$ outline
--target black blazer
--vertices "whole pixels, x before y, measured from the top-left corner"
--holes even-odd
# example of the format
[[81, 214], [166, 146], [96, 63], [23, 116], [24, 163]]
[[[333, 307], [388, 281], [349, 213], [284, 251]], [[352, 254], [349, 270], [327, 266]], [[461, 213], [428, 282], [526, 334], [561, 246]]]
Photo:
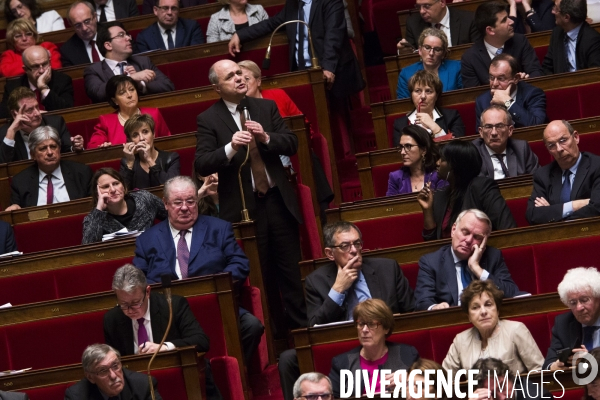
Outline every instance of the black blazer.
[[[117, 1], [113, 1], [113, 5], [115, 14], [115, 19], [118, 20], [139, 15], [139, 10], [137, 4], [135, 0], [121, 0]], [[94, 1], [93, 3], [95, 5]]]
[[[404, 313], [414, 311], [414, 304], [413, 291], [410, 287], [407, 279], [403, 274], [396, 261], [383, 258], [363, 258], [362, 270], [372, 297], [383, 300], [392, 309], [393, 313]], [[327, 295], [336, 281], [338, 269], [335, 263], [331, 262], [319, 268], [306, 277], [306, 291], [307, 313], [310, 326], [346, 320], [348, 306], [344, 303], [341, 308]]]
[[[150, 389], [148, 383], [148, 375], [123, 368], [124, 387], [119, 396], [119, 400], [151, 400]], [[65, 400], [105, 400], [97, 386], [91, 383], [87, 378], [83, 379], [67, 389], [65, 393]], [[156, 400], [163, 400], [156, 388], [157, 383], [156, 378], [152, 378]]]
[[[422, 256], [419, 261], [419, 271], [415, 293], [416, 309], [420, 311], [426, 310], [432, 305], [446, 302], [451, 306], [457, 306], [459, 301], [457, 277], [454, 259], [451, 252], [451, 245], [446, 245], [434, 252]], [[521, 293], [512, 278], [503, 258], [501, 251], [488, 245], [480, 262], [481, 267], [489, 273], [489, 277], [499, 289], [504, 292], [504, 298], [511, 298]]]
[[555, 321], [552, 330], [552, 334], [550, 347], [548, 349], [547, 355], [543, 365], [543, 369], [549, 369], [549, 365], [558, 359], [557, 351], [566, 348], [573, 348], [574, 344], [579, 340], [583, 340], [583, 326], [575, 317], [571, 311], [555, 316]]
[[[197, 144], [195, 158], [195, 170], [203, 176], [207, 176], [215, 172], [219, 172], [219, 183], [218, 187], [220, 203], [219, 217], [233, 223], [241, 220], [242, 204], [238, 180], [238, 170], [246, 155], [246, 148], [241, 149], [233, 157], [231, 161], [227, 160], [224, 148], [230, 142], [233, 135], [239, 129], [223, 100], [220, 100], [197, 117]], [[247, 98], [251, 120], [259, 122], [270, 137], [270, 141], [268, 145], [256, 142], [269, 175], [279, 189], [287, 208], [300, 224], [302, 219], [294, 189], [288, 179], [280, 159], [279, 154], [291, 156], [297, 152], [297, 138], [287, 127], [280, 115], [274, 101], [263, 99]], [[246, 205], [252, 218], [255, 208], [255, 199], [253, 193], [250, 163], [246, 163], [242, 171], [242, 178]]]
[[[418, 351], [414, 346], [398, 343], [386, 342], [388, 349], [388, 357], [385, 363], [379, 366], [379, 370], [388, 369], [393, 372], [397, 370], [409, 370], [412, 364], [420, 358]], [[337, 356], [332, 359], [332, 366], [329, 374], [335, 399], [340, 397], [340, 370], [350, 370], [355, 378], [355, 371], [361, 370], [360, 359], [360, 352], [363, 346], [359, 346], [347, 352]], [[356, 394], [353, 390], [350, 395], [352, 397], [360, 397], [364, 389], [361, 380], [361, 393]]]
[[77, 34], [73, 34], [65, 43], [61, 45], [59, 49], [61, 54], [61, 61], [63, 67], [92, 63], [92, 61], [89, 57], [85, 45], [83, 41]]
[[29, 399], [28, 395], [24, 393], [10, 392], [0, 391], [0, 399], [3, 400], [29, 400]]
[[[209, 348], [209, 339], [200, 326], [191, 310], [187, 301], [184, 297], [172, 295], [173, 321], [166, 340], [177, 347], [182, 347], [195, 345], [198, 352], [206, 352]], [[116, 305], [104, 315], [104, 330], [105, 342], [120, 352], [122, 356], [134, 354], [134, 337], [132, 320]], [[166, 298], [159, 293], [151, 292], [150, 297], [150, 306], [152, 333], [154, 342], [159, 343], [165, 333], [169, 317], [169, 310]]]
[[[539, 167], [538, 157], [531, 149], [527, 141], [518, 139], [508, 138], [506, 152], [507, 165], [510, 177], [514, 177], [535, 172]], [[482, 138], [477, 138], [472, 142], [478, 150], [483, 160], [480, 176], [488, 177], [494, 180], [494, 170], [491, 157]]]
[[10, 252], [17, 251], [17, 245], [15, 239], [13, 230], [11, 225], [4, 221], [0, 221], [0, 255]]
[[[46, 111], [51, 111], [73, 107], [74, 103], [72, 78], [62, 72], [53, 70], [51, 78], [48, 84], [50, 90], [46, 98], [41, 101]], [[13, 90], [21, 86], [29, 88], [29, 82], [26, 74], [17, 78], [7, 80], [6, 83], [2, 100], [0, 107], [0, 118], [8, 118], [10, 115], [7, 108], [8, 97]]]
[[[310, 28], [316, 55], [322, 68], [336, 74], [331, 93], [337, 97], [343, 97], [362, 90], [365, 86], [356, 57], [353, 51], [348, 37], [343, 2], [342, 0], [313, 0], [311, 7], [308, 24]], [[275, 16], [243, 29], [237, 32], [242, 43], [252, 40], [271, 33], [278, 26], [283, 22], [298, 19], [298, 0], [287, 0], [283, 9]], [[285, 26], [289, 44], [296, 44], [297, 24], [289, 24]], [[296, 53], [296, 45], [289, 45], [289, 58], [290, 66], [296, 65], [295, 57]]]
[[[15, 146], [13, 147], [9, 146], [4, 143], [4, 139], [10, 126], [10, 122], [0, 127], [0, 163], [24, 160], [28, 159], [26, 145], [21, 135], [17, 133], [15, 136]], [[72, 143], [71, 142], [71, 135], [67, 128], [66, 123], [62, 116], [58, 115], [51, 115], [43, 114], [41, 125], [52, 126], [57, 130], [61, 139], [61, 153], [71, 152]]]
[[[478, 176], [473, 179], [469, 185], [464, 196], [461, 210], [475, 208], [485, 212], [492, 222], [492, 231], [514, 228], [517, 226], [512, 214], [500, 192], [497, 183], [492, 179]], [[424, 240], [433, 240], [442, 238], [442, 226], [444, 215], [448, 206], [450, 191], [450, 187], [448, 186], [440, 190], [434, 192], [433, 207], [434, 219], [436, 223], [436, 228], [431, 234], [423, 235]], [[455, 218], [449, 221], [450, 226], [455, 222]]]
[[[474, 42], [473, 46], [466, 50], [461, 59], [461, 70], [463, 86], [465, 88], [483, 85], [489, 85], [489, 67], [491, 63], [491, 59], [484, 44], [483, 39]], [[542, 70], [535, 51], [527, 39], [524, 35], [515, 33], [513, 37], [506, 42], [504, 48], [504, 52], [513, 56], [520, 64], [523, 72], [526, 72], [531, 77], [537, 77], [542, 75]]]
[[[13, 177], [11, 184], [11, 204], [17, 204], [21, 207], [30, 207], [37, 206], [39, 190], [39, 170], [36, 163], [30, 166]], [[75, 200], [90, 196], [90, 185], [93, 173], [89, 166], [71, 161], [63, 160], [59, 162], [65, 183], [66, 189], [69, 195], [70, 200]]]
[[139, 189], [144, 189], [163, 185], [167, 180], [180, 174], [180, 157], [178, 153], [174, 152], [167, 152], [158, 150], [158, 156], [153, 167], [147, 172], [143, 169], [140, 162], [139, 155], [136, 154], [133, 169], [127, 168], [127, 161], [125, 157], [121, 158], [120, 172], [126, 182], [128, 190]]
[[[461, 10], [454, 7], [446, 7], [449, 13], [450, 23], [451, 46], [473, 43], [480, 39], [480, 34], [473, 22], [474, 18], [474, 13], [469, 11]], [[423, 30], [432, 26], [422, 19], [419, 12], [415, 11], [408, 17], [406, 24], [406, 39], [413, 47], [418, 48], [418, 39]]]
[[[87, 96], [95, 103], [107, 101], [105, 90], [106, 84], [110, 78], [114, 76], [113, 72], [104, 61], [91, 64], [84, 71], [84, 79]], [[147, 56], [131, 56], [126, 60], [128, 64], [133, 66], [136, 71], [148, 69], [154, 71], [156, 75], [155, 79], [145, 85], [147, 95], [172, 91], [176, 89], [171, 80], [158, 69]], [[142, 88], [139, 84], [138, 90], [142, 95]]]
[[[205, 39], [201, 29], [196, 20], [192, 20], [179, 18], [177, 24], [175, 32], [175, 48], [177, 48], [205, 43]], [[166, 50], [165, 44], [158, 25], [158, 21], [147, 28], [140, 32], [136, 38], [137, 48], [138, 52], [144, 52], [154, 50]]]
[[[576, 69], [578, 70], [600, 66], [600, 34], [586, 22], [583, 22], [577, 37], [576, 46]], [[551, 38], [547, 53], [542, 64], [544, 74], [551, 74], [568, 72], [567, 59], [564, 42], [566, 33], [561, 27], [558, 26], [553, 29]]]
[[[457, 110], [444, 108], [438, 109], [435, 110], [442, 116], [434, 121], [447, 133], [452, 133], [453, 137], [460, 137], [465, 136], [465, 127], [461, 117]], [[398, 146], [402, 130], [409, 124], [408, 115], [403, 116], [398, 118], [394, 121], [393, 146]]]
[[[562, 188], [562, 176], [563, 172], [556, 161], [537, 169], [533, 177], [533, 191], [528, 201], [526, 217], [530, 224], [548, 223], [563, 220], [562, 214], [563, 204], [560, 200], [560, 195]], [[589, 204], [572, 213], [567, 219], [576, 219], [596, 216], [600, 215], [600, 157], [591, 153], [581, 152], [582, 158], [576, 173], [571, 192], [571, 200], [591, 198]], [[535, 197], [543, 197], [549, 202], [550, 206], [540, 207], [535, 207]]]

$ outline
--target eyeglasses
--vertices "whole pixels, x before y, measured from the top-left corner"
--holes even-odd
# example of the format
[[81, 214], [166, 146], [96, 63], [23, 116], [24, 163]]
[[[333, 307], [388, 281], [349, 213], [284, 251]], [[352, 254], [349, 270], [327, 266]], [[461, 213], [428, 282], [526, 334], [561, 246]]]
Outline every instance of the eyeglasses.
[[414, 147], [418, 147], [418, 145], [408, 143], [404, 145], [400, 144], [397, 147], [397, 151], [401, 153], [403, 150], [407, 152], [406, 153], [410, 152]]
[[568, 137], [564, 137], [560, 138], [557, 142], [547, 142], [545, 145], [548, 150], [551, 151], [555, 150], [559, 144], [563, 148], [569, 140], [573, 134], [572, 132]]
[[324, 393], [322, 394], [312, 394], [300, 396], [300, 398], [302, 398], [308, 400], [320, 400], [318, 399], [324, 400], [328, 400], [332, 399], [332, 394], [330, 393]]
[[29, 38], [34, 36], [33, 32], [27, 32], [23, 33], [14, 35], [14, 39], [17, 40], [19, 40], [23, 38], [23, 36]]
[[591, 301], [591, 297], [585, 296], [584, 296], [577, 299], [573, 299], [568, 301], [567, 303], [570, 308], [576, 308], [579, 303], [582, 305], [586, 305]]
[[354, 246], [357, 251], [361, 250], [363, 246], [363, 241], [359, 239], [351, 243], [349, 243], [345, 242], [339, 245], [333, 246], [330, 247], [333, 248], [338, 248], [343, 252], [349, 252], [352, 246]]
[[503, 76], [496, 77], [490, 74], [488, 78], [490, 83], [492, 83], [496, 80], [500, 83], [508, 82], [509, 81], [513, 79], [514, 78], [510, 78]]
[[440, 47], [432, 47], [428, 45], [422, 45], [421, 48], [427, 52], [429, 53], [430, 52], [433, 50], [434, 54], [441, 54], [444, 50], [444, 48]]
[[482, 130], [486, 133], [491, 133], [495, 128], [497, 132], [504, 131], [507, 127], [511, 126], [509, 125], [504, 123], [501, 123], [493, 125], [491, 124], [486, 124], [482, 126]]
[[187, 200], [183, 201], [181, 200], [177, 200], [169, 203], [176, 208], [180, 208], [183, 207], [184, 203], [188, 208], [191, 208], [197, 205], [197, 201], [194, 199], [189, 199]]
[[176, 12], [179, 11], [179, 7], [175, 6], [156, 6], [156, 8], [164, 12], [168, 12], [170, 9], [172, 12]]
[[74, 29], [79, 30], [84, 26], [91, 26], [92, 24], [93, 19], [91, 18], [89, 19], [87, 19], [80, 23], [77, 23], [73, 25]]
[[428, 10], [435, 4], [441, 0], [437, 0], [432, 3], [424, 4], [415, 4], [415, 9], [418, 11], [420, 11], [422, 7], [423, 8], [426, 10]]
[[146, 295], [146, 293], [145, 293], [143, 298], [141, 301], [129, 304], [118, 304], [119, 307], [124, 311], [128, 311], [129, 309], [133, 309], [135, 310], [141, 308], [141, 307], [145, 301]]
[[48, 60], [40, 64], [36, 64], [28, 67], [27, 65], [26, 67], [29, 71], [36, 72], [41, 69], [43, 68], [47, 68], [50, 64], [50, 61]]
[[132, 37], [131, 35], [126, 33], [127, 32], [122, 31], [115, 36], [110, 38], [110, 40], [113, 40], [117, 38], [122, 39], [126, 37], [129, 39], [133, 38]]
[[364, 328], [366, 325], [369, 330], [374, 330], [378, 328], [381, 324], [382, 323], [374, 322], [357, 322], [356, 324], [357, 328], [361, 330], [364, 329]]
[[122, 369], [122, 365], [120, 361], [116, 361], [116, 362], [112, 364], [109, 368], [105, 368], [93, 373], [97, 376], [101, 378], [105, 378], [109, 376], [111, 369], [114, 373], [118, 372]]

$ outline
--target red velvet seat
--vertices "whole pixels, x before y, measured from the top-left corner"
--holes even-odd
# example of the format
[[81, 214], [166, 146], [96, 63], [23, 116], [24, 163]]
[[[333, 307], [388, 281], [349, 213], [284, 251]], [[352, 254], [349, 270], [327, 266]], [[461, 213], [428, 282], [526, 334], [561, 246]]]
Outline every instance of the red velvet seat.
[[157, 390], [164, 400], [177, 400], [181, 399], [184, 400], [188, 398], [186, 390], [184, 375], [182, 368], [178, 367], [162, 369], [152, 371], [151, 375], [157, 379]]
[[474, 103], [466, 103], [464, 104], [452, 105], [447, 108], [454, 109], [458, 111], [465, 126], [465, 136], [479, 135], [475, 127], [476, 115]]
[[415, 289], [416, 287], [418, 276], [419, 268], [419, 264], [417, 263], [413, 263], [409, 264], [403, 264], [401, 267], [403, 273], [407, 279], [411, 288]]
[[378, 219], [358, 221], [356, 224], [361, 231], [363, 236], [364, 244], [365, 249], [372, 250], [422, 242], [421, 229], [423, 225], [423, 214], [420, 212], [409, 214]]
[[[541, 352], [545, 355], [547, 350], [550, 345], [550, 340], [548, 327], [547, 322], [547, 318], [545, 314], [536, 314], [527, 316], [512, 318], [510, 319], [516, 321], [521, 322], [526, 325]], [[501, 309], [500, 314], [501, 316]]]
[[196, 148], [194, 147], [180, 149], [176, 150], [180, 157], [180, 174], [186, 176], [193, 176], [194, 170], [194, 161]]
[[567, 88], [559, 90], [545, 91], [546, 97], [546, 108], [548, 120], [561, 119], [570, 120], [580, 118], [580, 100], [577, 88]]
[[461, 332], [472, 327], [472, 324], [460, 325], [452, 326], [429, 330], [429, 333], [431, 337], [431, 342], [433, 349], [433, 360], [441, 364], [446, 355], [456, 335]]
[[397, 0], [379, 0], [373, 2], [372, 8], [375, 30], [378, 35], [380, 45], [384, 55], [396, 55], [396, 45], [398, 38], [402, 37], [400, 26], [398, 20], [397, 11], [403, 10], [414, 6], [414, 2], [410, 0], [399, 1]]
[[[103, 292], [111, 289], [113, 276], [117, 269], [128, 263], [132, 262], [133, 256], [126, 258], [111, 260], [48, 271], [53, 273], [57, 295], [54, 299], [60, 299], [69, 297], [85, 295], [91, 293]], [[27, 275], [33, 277], [39, 273]], [[52, 300], [48, 297], [46, 300]]]
[[320, 238], [314, 211], [311, 189], [307, 185], [297, 184], [297, 196], [303, 219], [303, 224], [300, 224], [300, 233], [302, 256], [304, 260], [316, 259], [322, 257], [322, 252]]
[[534, 48], [536, 55], [541, 64], [542, 64], [546, 54], [547, 54], [548, 48], [548, 46], [540, 46]]
[[[13, 306], [51, 300], [58, 298], [56, 283], [54, 277], [53, 271], [43, 271], [32, 274], [20, 275], [0, 279], [0, 305], [5, 304], [10, 302]], [[26, 287], [30, 290], [25, 290]]]
[[518, 198], [507, 200], [506, 202], [517, 224], [517, 227], [525, 227], [530, 225], [526, 219], [526, 212], [528, 200], [527, 196], [522, 198]]
[[[19, 246], [19, 250], [25, 253], [30, 253], [80, 245], [82, 240], [82, 224], [85, 214], [81, 214], [53, 219], [49, 219], [26, 223], [18, 224], [14, 226], [15, 237]], [[35, 240], [42, 232], [47, 233], [43, 235], [43, 239]], [[58, 234], [46, 234], [49, 232], [54, 232]]]
[[534, 295], [539, 293], [536, 283], [535, 266], [533, 251], [533, 246], [521, 246], [506, 249], [502, 249], [502, 255], [514, 281], [516, 283], [520, 290], [528, 292]]
[[[372, 167], [371, 171], [375, 196], [376, 197], [382, 197], [386, 196], [388, 186], [389, 176], [390, 173], [397, 170], [401, 168], [402, 164], [400, 161], [399, 163], [389, 164]], [[397, 157], [401, 160], [400, 152]]]
[[[28, 389], [21, 391], [27, 394], [31, 400], [63, 400], [65, 392], [68, 387], [72, 386], [73, 383], [65, 383], [51, 386]], [[82, 375], [83, 378], [83, 372]]]

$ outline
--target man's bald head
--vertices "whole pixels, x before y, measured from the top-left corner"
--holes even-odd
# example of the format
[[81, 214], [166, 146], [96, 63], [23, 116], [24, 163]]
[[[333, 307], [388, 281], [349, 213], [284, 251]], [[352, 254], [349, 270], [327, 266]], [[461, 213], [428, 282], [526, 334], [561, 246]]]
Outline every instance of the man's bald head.
[[570, 168], [576, 163], [580, 153], [578, 146], [579, 140], [578, 132], [574, 130], [567, 120], [554, 120], [548, 124], [543, 133], [543, 139], [547, 149], [557, 162], [561, 169], [565, 170]]
[[219, 95], [225, 100], [238, 104], [246, 94], [247, 90], [247, 85], [243, 77], [241, 68], [235, 61], [227, 60], [220, 60], [213, 64], [209, 70], [209, 80]]
[[23, 68], [28, 77], [28, 80], [35, 85], [39, 77], [49, 70], [51, 70], [50, 59], [50, 55], [48, 50], [40, 46], [35, 45], [28, 48], [22, 53]]

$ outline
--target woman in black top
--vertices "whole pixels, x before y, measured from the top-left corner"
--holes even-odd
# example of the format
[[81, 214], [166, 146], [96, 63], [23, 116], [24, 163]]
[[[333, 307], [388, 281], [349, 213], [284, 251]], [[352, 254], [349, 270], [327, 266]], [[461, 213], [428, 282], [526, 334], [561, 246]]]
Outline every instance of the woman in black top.
[[82, 244], [101, 242], [104, 234], [113, 233], [125, 228], [129, 231], [137, 230], [142, 231], [152, 226], [155, 219], [163, 220], [168, 216], [162, 200], [147, 191], [141, 190], [129, 193], [125, 186], [123, 177], [112, 168], [101, 168], [94, 174], [91, 184], [91, 191], [95, 208], [83, 220], [83, 237]]
[[153, 119], [149, 114], [133, 115], [124, 125], [124, 129], [127, 139], [123, 149], [124, 156], [121, 160], [120, 172], [124, 179], [126, 187], [130, 190], [136, 189], [143, 189], [163, 185], [167, 180], [180, 174], [180, 158], [178, 154], [174, 152], [167, 152], [158, 150], [154, 145], [154, 132], [155, 124]]

